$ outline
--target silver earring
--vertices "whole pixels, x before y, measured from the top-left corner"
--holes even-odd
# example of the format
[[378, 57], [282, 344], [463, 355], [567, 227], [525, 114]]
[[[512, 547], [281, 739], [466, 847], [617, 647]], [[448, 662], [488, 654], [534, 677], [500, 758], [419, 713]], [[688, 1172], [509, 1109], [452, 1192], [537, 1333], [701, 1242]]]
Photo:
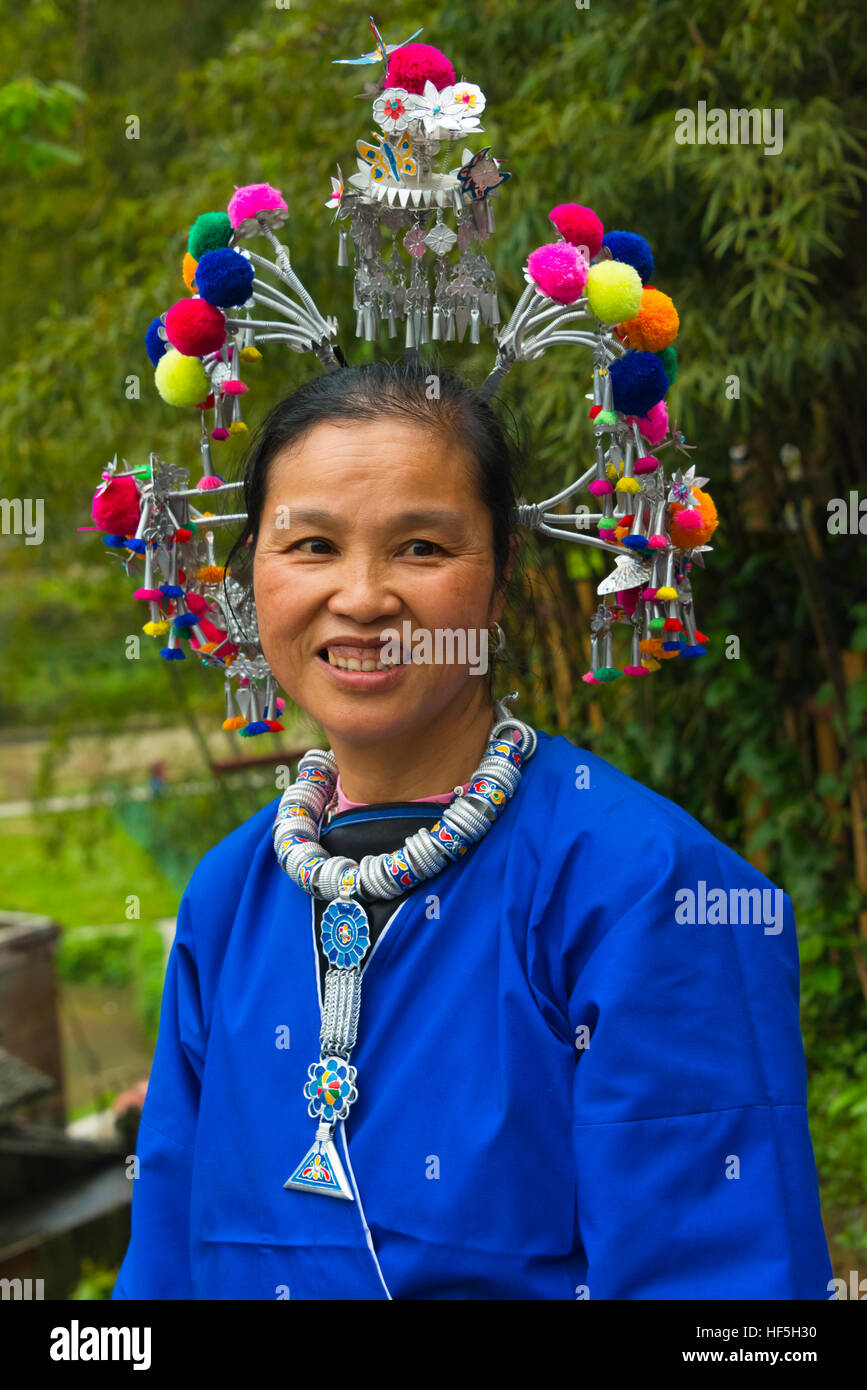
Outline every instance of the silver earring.
[[505, 635], [502, 628], [498, 622], [493, 625], [497, 631], [497, 647], [490, 653], [496, 656], [501, 654], [506, 649], [506, 642]]

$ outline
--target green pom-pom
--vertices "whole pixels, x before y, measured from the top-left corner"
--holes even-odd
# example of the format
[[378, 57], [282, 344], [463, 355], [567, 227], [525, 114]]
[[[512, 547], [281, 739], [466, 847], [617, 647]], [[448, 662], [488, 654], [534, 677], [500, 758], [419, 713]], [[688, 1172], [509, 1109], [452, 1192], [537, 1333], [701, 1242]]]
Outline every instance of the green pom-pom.
[[602, 425], [615, 425], [617, 418], [616, 411], [602, 410], [596, 416], [593, 423], [597, 426]]
[[188, 238], [188, 250], [197, 262], [207, 251], [226, 248], [232, 238], [233, 230], [227, 213], [214, 211], [201, 214], [191, 226]]
[[670, 387], [676, 381], [678, 370], [678, 362], [676, 349], [672, 346], [669, 346], [656, 354], [662, 365], [668, 379]]
[[593, 674], [598, 681], [609, 682], [621, 677], [622, 673], [619, 669], [611, 667], [602, 667], [595, 670]]
[[664, 629], [665, 618], [654, 618], [650, 620], [649, 625], [650, 629], [654, 631]]
[[598, 524], [599, 529], [615, 529], [620, 524], [620, 520], [618, 518], [610, 517], [602, 517]]

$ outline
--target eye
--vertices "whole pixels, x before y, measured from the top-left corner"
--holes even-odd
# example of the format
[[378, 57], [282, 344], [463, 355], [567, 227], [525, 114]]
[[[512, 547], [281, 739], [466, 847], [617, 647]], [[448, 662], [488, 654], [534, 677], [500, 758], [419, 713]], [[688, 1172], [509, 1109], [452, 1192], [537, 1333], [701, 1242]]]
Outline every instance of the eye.
[[[423, 546], [430, 547], [427, 554], [435, 552], [445, 553], [443, 548], [437, 544], [428, 540], [424, 540], [419, 538], [408, 542], [408, 546]], [[419, 558], [424, 558], [424, 555], [419, 555]]]
[[[323, 538], [319, 537], [314, 537], [301, 540], [288, 547], [289, 550], [295, 550], [308, 545], [316, 545], [325, 546], [330, 549], [333, 548], [330, 542]], [[308, 551], [303, 553], [314, 554], [322, 554], [326, 552], [320, 550], [316, 551]]]

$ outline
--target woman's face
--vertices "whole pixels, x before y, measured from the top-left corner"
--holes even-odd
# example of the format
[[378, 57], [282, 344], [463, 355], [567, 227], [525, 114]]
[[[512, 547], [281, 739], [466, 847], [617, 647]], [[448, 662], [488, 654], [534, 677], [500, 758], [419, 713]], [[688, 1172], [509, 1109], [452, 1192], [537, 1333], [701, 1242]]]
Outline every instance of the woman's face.
[[[386, 416], [380, 422], [322, 423], [272, 459], [254, 558], [253, 582], [262, 649], [280, 685], [332, 738], [369, 743], [425, 730], [439, 717], [457, 716], [488, 701], [486, 675], [472, 672], [485, 662], [487, 628], [501, 617], [502, 597], [495, 599], [491, 516], [474, 491], [474, 461], [464, 446], [412, 422]], [[404, 663], [383, 671], [340, 668], [337, 661], [377, 663], [386, 629], [404, 636], [409, 622], [413, 642], [422, 630], [430, 634], [432, 660]], [[448, 628], [466, 638], [463, 650], [460, 635], [437, 651], [435, 636]]]

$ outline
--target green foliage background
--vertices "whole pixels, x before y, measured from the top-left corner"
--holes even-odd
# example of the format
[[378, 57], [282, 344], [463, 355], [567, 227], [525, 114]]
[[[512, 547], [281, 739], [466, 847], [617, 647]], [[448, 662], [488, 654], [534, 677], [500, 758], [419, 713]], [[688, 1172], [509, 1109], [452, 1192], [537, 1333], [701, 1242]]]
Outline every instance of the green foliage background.
[[[583, 11], [567, 0], [535, 5], [479, 0], [424, 5], [397, 0], [376, 17], [391, 42], [419, 28], [486, 92], [485, 138], [514, 175], [497, 202], [498, 233], [489, 246], [505, 308], [519, 296], [526, 253], [549, 237], [548, 208], [565, 200], [593, 205], [608, 226], [640, 230], [656, 252], [655, 284], [673, 295], [681, 316], [680, 373], [670, 399], [723, 518], [705, 574], [694, 575], [699, 624], [714, 640], [706, 660], [606, 690], [602, 706], [584, 684], [571, 591], [598, 573], [593, 556], [532, 545], [507, 626], [524, 716], [569, 736], [680, 803], [789, 891], [798, 914], [813, 1131], [826, 1211], [840, 1260], [867, 1255], [867, 827], [867, 609], [861, 536], [828, 534], [828, 500], [866, 489], [864, 359], [867, 285], [863, 204], [867, 45], [858, 7], [824, 0], [595, 0]], [[368, 48], [367, 12], [352, 2], [235, 5], [215, 0], [152, 7], [38, 0], [7, 19], [0, 96], [0, 147], [6, 172], [7, 255], [0, 257], [0, 299], [10, 352], [0, 379], [0, 441], [5, 495], [45, 498], [47, 543], [35, 548], [4, 536], [0, 724], [42, 726], [57, 739], [84, 722], [110, 727], [166, 698], [165, 673], [154, 659], [120, 663], [115, 655], [130, 625], [129, 586], [85, 527], [102, 464], [116, 452], [138, 463], [153, 449], [176, 462], [195, 462], [197, 420], [161, 405], [141, 340], [150, 318], [185, 293], [179, 271], [189, 223], [203, 210], [224, 207], [233, 185], [268, 179], [286, 191], [293, 261], [322, 309], [341, 317], [343, 349], [357, 362], [366, 352], [352, 339], [351, 272], [336, 270], [336, 234], [324, 206], [336, 164], [353, 171], [355, 138], [368, 133], [369, 111], [356, 95], [375, 70], [331, 67], [331, 59]], [[556, 491], [587, 453], [586, 362], [557, 350], [509, 377], [500, 396], [517, 417], [529, 449], [528, 498]], [[785, 147], [774, 157], [753, 146], [676, 145], [673, 113], [698, 105], [781, 109]], [[244, 406], [252, 424], [273, 398], [310, 374], [307, 360], [269, 352]], [[217, 684], [188, 663], [184, 698], [208, 719], [217, 717]], [[481, 380], [493, 357], [490, 345], [446, 349], [456, 366]], [[571, 679], [555, 693], [552, 645], [559, 630]], [[232, 475], [243, 447], [233, 440], [220, 470]], [[740, 659], [726, 659], [726, 636], [739, 638]], [[130, 376], [141, 377], [141, 399], [126, 398]], [[528, 623], [530, 586], [543, 604]]]

